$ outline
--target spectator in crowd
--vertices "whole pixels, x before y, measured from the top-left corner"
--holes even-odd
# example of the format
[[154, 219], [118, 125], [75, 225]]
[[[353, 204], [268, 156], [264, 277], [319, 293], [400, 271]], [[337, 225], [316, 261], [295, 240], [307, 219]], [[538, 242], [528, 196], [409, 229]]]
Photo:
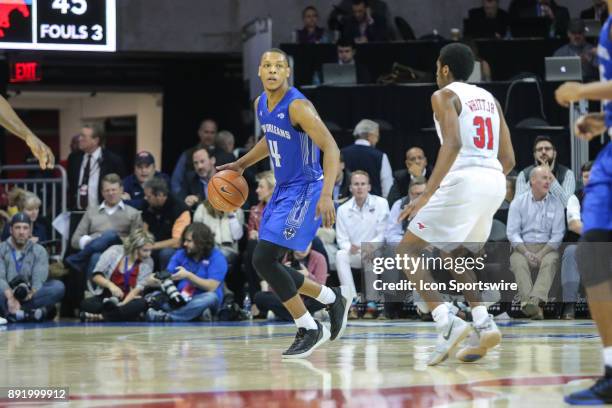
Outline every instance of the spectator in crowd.
[[569, 39], [569, 43], [562, 46], [554, 52], [554, 57], [570, 57], [577, 56], [581, 58], [583, 80], [588, 81], [598, 80], [599, 76], [599, 71], [597, 53], [597, 48], [586, 41], [585, 30], [585, 25], [583, 21], [579, 19], [573, 19], [569, 25], [567, 35]]
[[30, 240], [32, 223], [30, 217], [23, 213], [18, 213], [11, 218], [10, 238], [0, 244], [0, 317], [4, 317], [13, 322], [28, 321], [40, 321], [53, 318], [55, 314], [55, 304], [63, 298], [65, 289], [63, 283], [57, 280], [47, 280], [49, 263], [47, 251], [40, 245]]
[[418, 176], [411, 179], [408, 190], [408, 195], [395, 201], [391, 208], [384, 235], [385, 242], [395, 244], [400, 243], [410, 222], [406, 219], [400, 222], [398, 219], [401, 212], [405, 206], [419, 197], [425, 190], [427, 179], [422, 176]]
[[[521, 309], [526, 316], [535, 319], [543, 319], [543, 313], [542, 304], [547, 301], [549, 292], [552, 285], [558, 264], [559, 257], [558, 250], [564, 236], [564, 206], [550, 191], [552, 176], [550, 169], [545, 166], [539, 166], [530, 171], [531, 189], [515, 198], [511, 204], [508, 216], [507, 235], [513, 249], [510, 259], [510, 268], [515, 277], [521, 302]], [[532, 279], [532, 269], [536, 274], [535, 283]]]
[[[371, 189], [370, 179], [367, 173], [360, 170], [352, 171], [350, 189], [353, 197], [338, 208], [336, 223], [336, 237], [339, 249], [336, 255], [336, 267], [340, 284], [349, 286], [355, 295], [357, 292], [351, 268], [362, 268], [361, 243], [383, 242], [385, 229], [389, 212], [388, 202], [381, 197], [370, 193]], [[351, 316], [356, 318], [356, 311], [353, 305]]]
[[207, 226], [201, 223], [194, 222], [185, 229], [181, 241], [182, 248], [176, 251], [169, 264], [167, 270], [171, 274], [171, 279], [175, 282], [176, 288], [186, 303], [185, 305], [173, 308], [169, 300], [161, 301], [158, 308], [152, 307], [147, 310], [146, 317], [148, 321], [164, 322], [173, 321], [190, 321], [201, 317], [207, 309], [213, 314], [223, 301], [223, 284], [227, 270], [227, 262], [221, 251], [215, 247], [213, 233]]
[[247, 226], [247, 244], [245, 254], [243, 261], [248, 285], [248, 291], [250, 299], [254, 299], [256, 293], [260, 291], [260, 283], [261, 279], [255, 270], [252, 264], [253, 254], [254, 250], [259, 238], [259, 228], [264, 209], [271, 198], [276, 184], [273, 171], [266, 171], [256, 175], [257, 183], [256, 193], [259, 201], [258, 204], [250, 208]]
[[164, 173], [155, 170], [155, 158], [150, 152], [142, 151], [136, 155], [134, 162], [134, 173], [123, 179], [123, 193], [122, 198], [126, 204], [141, 211], [146, 207], [146, 202], [144, 198], [144, 193], [143, 186], [145, 182], [155, 177], [162, 178], [169, 183], [171, 179]]
[[103, 202], [97, 207], [90, 207], [84, 215], [72, 236], [71, 245], [78, 252], [67, 257], [65, 261], [74, 271], [86, 271], [86, 278], [89, 279], [100, 256], [108, 247], [121, 243], [121, 238], [128, 236], [131, 230], [142, 227], [141, 212], [127, 205], [121, 200], [122, 192], [121, 180], [119, 175], [111, 173], [102, 178], [102, 188]]
[[500, 39], [505, 38], [509, 25], [510, 20], [508, 12], [499, 8], [499, 0], [482, 0], [482, 6], [477, 8], [470, 9], [468, 13], [469, 25], [464, 31], [465, 36], [477, 38], [495, 38]]
[[387, 41], [392, 40], [393, 34], [389, 31], [388, 23], [384, 15], [375, 13], [369, 5], [368, 0], [352, 0], [351, 13], [343, 18], [343, 32], [342, 36], [352, 40], [356, 43], [361, 43]]
[[506, 195], [500, 207], [494, 216], [494, 218], [504, 224], [504, 228], [507, 224], [508, 213], [511, 203], [515, 197], [516, 183], [516, 176], [509, 175], [506, 176]]
[[347, 201], [350, 197], [350, 172], [346, 169], [346, 165], [342, 153], [340, 153], [340, 161], [336, 178], [334, 186], [333, 195], [333, 200], [336, 207], [337, 207]]
[[195, 149], [206, 148], [211, 156], [215, 158], [217, 165], [221, 165], [235, 160], [232, 155], [220, 149], [216, 149], [215, 143], [218, 130], [218, 125], [214, 119], [207, 118], [202, 121], [198, 130], [199, 143], [195, 146], [184, 151], [179, 157], [171, 177], [171, 190], [174, 194], [178, 195], [184, 187], [186, 180], [190, 173], [194, 171], [193, 163], [191, 160]]
[[557, 151], [550, 137], [546, 136], [538, 136], [534, 142], [533, 154], [534, 156], [534, 164], [521, 171], [517, 176], [516, 185], [516, 195], [518, 196], [529, 190], [529, 176], [534, 167], [539, 166], [548, 166], [552, 172], [553, 178], [550, 187], [551, 194], [561, 202], [564, 206], [567, 205], [569, 198], [575, 191], [575, 180], [572, 171], [567, 167], [557, 163]]
[[604, 0], [592, 0], [593, 6], [581, 11], [580, 16], [581, 19], [586, 20], [590, 19], [593, 20], [599, 20], [603, 25], [607, 19], [609, 11], [608, 12], [607, 2]]
[[144, 224], [144, 228], [153, 235], [155, 241], [152, 246], [153, 253], [152, 255], [158, 270], [165, 270], [168, 263], [174, 252], [180, 245], [180, 241], [183, 231], [191, 222], [191, 216], [188, 208], [184, 203], [176, 199], [169, 191], [169, 184], [165, 178], [157, 177], [144, 182], [144, 198], [148, 204], [147, 208], [142, 212], [142, 217]]
[[[341, 38], [336, 42], [337, 60], [328, 62], [336, 62], [340, 65], [355, 65], [356, 82], [360, 84], [366, 84], [372, 82], [367, 66], [355, 60], [356, 50], [355, 45], [352, 39]], [[313, 85], [319, 85], [323, 83], [324, 79], [322, 69], [320, 69], [315, 72], [313, 79]]]
[[[30, 240], [34, 243], [43, 243], [51, 238], [50, 227], [47, 220], [40, 216], [41, 199], [33, 193], [22, 190], [23, 192], [23, 198], [18, 200], [17, 205], [18, 210], [28, 216], [32, 224], [32, 230]], [[10, 228], [9, 224], [5, 224], [2, 234], [1, 240], [4, 241], [10, 237]]]
[[208, 148], [202, 147], [193, 150], [192, 161], [195, 172], [190, 173], [189, 177], [185, 181], [186, 183], [183, 188], [180, 197], [185, 203], [190, 208], [194, 206], [208, 197], [208, 183], [210, 179], [216, 172], [216, 160]]
[[327, 43], [329, 41], [324, 28], [318, 26], [318, 11], [314, 6], [310, 5], [303, 9], [302, 14], [303, 28], [296, 30], [296, 42], [299, 44], [312, 44]]
[[68, 181], [68, 206], [72, 209], [86, 210], [90, 207], [97, 207], [102, 201], [101, 181], [106, 175], [114, 173], [122, 177], [126, 175], [124, 162], [119, 156], [103, 147], [105, 139], [102, 127], [98, 125], [84, 125], [79, 135], [79, 152], [69, 154], [67, 171]]
[[368, 174], [371, 185], [372, 193], [378, 196], [387, 197], [393, 183], [393, 176], [389, 160], [387, 155], [374, 147], [380, 138], [379, 125], [374, 121], [367, 119], [362, 119], [356, 126], [353, 133], [356, 140], [354, 144], [340, 149], [346, 165], [349, 171], [362, 170]]
[[[323, 255], [312, 249], [312, 245], [310, 245], [303, 251], [289, 251], [285, 257], [284, 264], [296, 270], [317, 283], [321, 285], [325, 285], [328, 275], [328, 271], [327, 264]], [[255, 304], [260, 312], [265, 316], [270, 310], [278, 320], [287, 321], [293, 321], [293, 319], [282, 303], [279, 297], [273, 292], [267, 290], [256, 293], [254, 300]], [[304, 304], [309, 312], [312, 314], [326, 307], [315, 299], [303, 296]]]
[[509, 13], [511, 20], [539, 17], [547, 19], [550, 24], [550, 37], [564, 37], [566, 34], [570, 17], [568, 9], [557, 4], [555, 0], [512, 0], [509, 9]]
[[151, 234], [140, 228], [131, 231], [129, 235], [124, 241], [123, 245], [115, 245], [108, 248], [101, 256], [93, 271], [92, 282], [100, 289], [100, 293], [83, 300], [80, 315], [81, 321], [138, 321], [147, 309], [147, 303], [142, 296], [145, 286], [153, 271], [153, 262], [151, 255], [154, 238]]
[[[576, 259], [577, 244], [570, 244], [565, 249], [563, 253], [561, 267], [561, 277], [564, 308], [562, 314], [562, 318], [568, 320], [574, 319], [575, 315], [575, 305], [577, 301], [581, 281]], [[581, 219], [581, 204], [584, 197], [582, 188], [576, 195], [571, 195], [566, 208], [566, 220], [568, 232], [578, 237], [582, 235], [583, 225]], [[593, 162], [589, 161], [583, 165], [581, 169], [583, 182], [584, 187], [588, 184], [590, 174], [590, 170]]]
[[423, 150], [419, 147], [412, 147], [405, 152], [405, 169], [398, 170], [393, 173], [393, 184], [387, 197], [390, 205], [393, 205], [398, 199], [402, 198], [407, 191], [412, 180], [418, 177], [428, 177], [431, 173], [432, 170], [428, 163], [427, 159]]
[[218, 134], [216, 138], [216, 145], [219, 150], [231, 155], [236, 159], [237, 155], [236, 156], [237, 151], [235, 148], [235, 140], [234, 136], [231, 132], [226, 130], [221, 130]]

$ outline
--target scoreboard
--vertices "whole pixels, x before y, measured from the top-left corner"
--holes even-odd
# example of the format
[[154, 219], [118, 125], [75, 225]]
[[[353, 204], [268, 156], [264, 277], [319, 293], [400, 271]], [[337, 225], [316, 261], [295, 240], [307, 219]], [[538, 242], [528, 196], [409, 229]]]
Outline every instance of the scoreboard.
[[60, 50], [79, 51], [104, 51], [111, 52], [116, 50], [116, 9], [115, 0], [0, 0], [0, 49]]

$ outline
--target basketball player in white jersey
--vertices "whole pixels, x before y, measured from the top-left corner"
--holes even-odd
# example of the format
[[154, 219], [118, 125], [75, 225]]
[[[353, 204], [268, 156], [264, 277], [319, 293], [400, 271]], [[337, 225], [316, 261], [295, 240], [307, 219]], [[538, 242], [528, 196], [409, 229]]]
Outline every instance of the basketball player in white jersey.
[[[503, 201], [506, 190], [505, 176], [514, 167], [515, 159], [509, 131], [499, 104], [487, 90], [465, 83], [473, 70], [474, 56], [469, 47], [455, 42], [442, 48], [437, 63], [436, 81], [440, 89], [431, 96], [435, 124], [441, 144], [436, 163], [423, 194], [406, 206], [400, 216], [400, 221], [407, 218], [411, 221], [399, 249], [410, 256], [419, 257], [426, 246], [433, 245], [444, 251], [479, 250], [487, 240], [491, 229], [493, 216]], [[472, 326], [450, 312], [437, 291], [427, 290], [419, 292], [431, 311], [438, 333], [438, 342], [428, 364], [434, 365], [444, 361], [461, 341], [472, 334], [466, 346], [456, 354], [461, 361], [474, 361], [483, 357], [490, 348], [500, 343], [501, 334], [484, 305], [477, 302], [478, 294], [471, 292], [465, 294], [472, 307], [473, 322]], [[413, 275], [414, 271], [406, 271], [407, 276], [414, 281], [433, 281], [430, 272], [422, 268]], [[470, 272], [452, 276], [458, 281], [474, 281], [474, 273]]]

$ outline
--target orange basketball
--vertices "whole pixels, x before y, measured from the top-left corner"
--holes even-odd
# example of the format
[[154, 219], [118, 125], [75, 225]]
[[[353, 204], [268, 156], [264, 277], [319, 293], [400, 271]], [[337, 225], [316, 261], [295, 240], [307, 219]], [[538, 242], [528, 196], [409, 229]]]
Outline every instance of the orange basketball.
[[232, 170], [224, 170], [217, 173], [213, 176], [208, 184], [208, 200], [214, 208], [220, 211], [227, 212], [235, 211], [243, 205], [247, 198], [248, 194], [248, 186], [246, 180], [238, 173]]

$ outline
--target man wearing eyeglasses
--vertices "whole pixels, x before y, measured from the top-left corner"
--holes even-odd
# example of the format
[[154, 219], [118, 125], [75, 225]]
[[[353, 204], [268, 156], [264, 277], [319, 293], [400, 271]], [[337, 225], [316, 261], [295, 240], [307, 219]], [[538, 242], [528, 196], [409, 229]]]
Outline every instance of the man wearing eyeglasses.
[[546, 136], [537, 136], [534, 142], [533, 154], [534, 156], [534, 164], [521, 171], [517, 177], [516, 186], [516, 192], [515, 196], [519, 196], [530, 189], [529, 179], [529, 175], [535, 166], [543, 166], [549, 168], [553, 176], [550, 186], [550, 194], [560, 200], [564, 207], [566, 206], [570, 197], [574, 194], [576, 186], [576, 181], [570, 169], [556, 162], [557, 155], [557, 151], [550, 137]]

